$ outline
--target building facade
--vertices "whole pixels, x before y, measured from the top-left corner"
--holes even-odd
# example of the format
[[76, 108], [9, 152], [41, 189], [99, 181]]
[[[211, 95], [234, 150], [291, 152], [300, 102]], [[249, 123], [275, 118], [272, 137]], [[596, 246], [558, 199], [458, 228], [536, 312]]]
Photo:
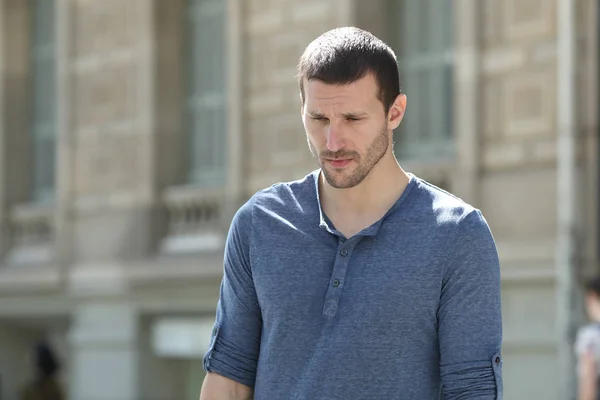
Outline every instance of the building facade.
[[[504, 330], [504, 374], [506, 399], [558, 399], [562, 372], [556, 328], [560, 288], [557, 272], [559, 137], [559, 13], [557, 0], [368, 0], [0, 0], [0, 258], [0, 399], [13, 400], [30, 373], [26, 360], [27, 348], [37, 337], [50, 337], [65, 363], [63, 378], [73, 400], [196, 399], [203, 376], [201, 358], [211, 331], [222, 271], [223, 242], [233, 213], [255, 191], [278, 181], [298, 179], [317, 166], [308, 151], [301, 121], [295, 66], [306, 44], [332, 27], [354, 25], [371, 31], [392, 45], [398, 57], [408, 101], [406, 118], [396, 135], [395, 149], [404, 168], [458, 195], [483, 211], [495, 235], [501, 257]], [[578, 228], [576, 278], [596, 270], [597, 115], [597, 62], [596, 1], [576, 1], [575, 104]]]

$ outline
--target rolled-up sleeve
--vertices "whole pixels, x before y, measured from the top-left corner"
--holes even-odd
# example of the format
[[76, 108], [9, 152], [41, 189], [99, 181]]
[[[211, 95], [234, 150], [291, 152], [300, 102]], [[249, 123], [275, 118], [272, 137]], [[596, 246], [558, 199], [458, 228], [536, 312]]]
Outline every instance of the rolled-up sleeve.
[[500, 267], [495, 243], [487, 223], [479, 210], [473, 210], [459, 222], [456, 235], [450, 250], [451, 254], [444, 275], [438, 317], [440, 356], [440, 368], [444, 400], [465, 399], [491, 400], [502, 399], [503, 393], [501, 344], [502, 340], [502, 329], [500, 283]]
[[221, 283], [219, 300], [217, 306], [216, 317], [209, 348], [204, 357], [204, 369], [208, 372], [213, 372], [248, 386], [254, 387], [261, 339], [262, 319], [253, 281], [250, 260], [250, 246], [252, 231], [252, 198], [238, 210], [233, 219], [228, 233], [224, 255], [224, 275]]

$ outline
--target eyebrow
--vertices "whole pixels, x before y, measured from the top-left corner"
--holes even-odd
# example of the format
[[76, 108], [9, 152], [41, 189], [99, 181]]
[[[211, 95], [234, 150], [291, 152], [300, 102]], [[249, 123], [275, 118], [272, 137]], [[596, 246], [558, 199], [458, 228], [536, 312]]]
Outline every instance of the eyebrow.
[[308, 111], [307, 114], [312, 118], [324, 118], [324, 116], [323, 114], [318, 112]]
[[[347, 112], [340, 114], [345, 118], [359, 118], [367, 116], [367, 112]], [[308, 111], [307, 113], [310, 117], [315, 118], [325, 118], [324, 114], [323, 114], [319, 112]]]
[[346, 118], [359, 118], [364, 117], [368, 114], [365, 112], [359, 112], [355, 113], [350, 112], [346, 113], [343, 113], [342, 116]]

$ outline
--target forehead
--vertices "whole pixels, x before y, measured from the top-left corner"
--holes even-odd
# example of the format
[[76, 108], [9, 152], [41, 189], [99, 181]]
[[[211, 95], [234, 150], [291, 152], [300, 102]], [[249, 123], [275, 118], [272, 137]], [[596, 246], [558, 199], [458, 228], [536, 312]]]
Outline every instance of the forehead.
[[371, 74], [367, 74], [366, 76], [354, 82], [347, 84], [329, 84], [316, 80], [304, 81], [304, 94], [306, 107], [311, 111], [314, 109], [321, 111], [332, 108], [359, 108], [365, 110], [373, 110], [377, 107], [381, 107], [381, 103], [378, 97], [378, 86], [376, 80]]

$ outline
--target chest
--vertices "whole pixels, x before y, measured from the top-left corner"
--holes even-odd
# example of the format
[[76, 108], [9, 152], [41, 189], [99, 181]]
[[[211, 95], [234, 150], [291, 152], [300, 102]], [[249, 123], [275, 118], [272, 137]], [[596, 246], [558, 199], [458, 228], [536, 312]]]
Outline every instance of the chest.
[[254, 282], [265, 325], [273, 326], [284, 323], [287, 328], [299, 327], [319, 321], [346, 319], [358, 324], [384, 325], [392, 321], [414, 321], [416, 316], [435, 320], [441, 287], [443, 260], [435, 255], [432, 245], [423, 242], [416, 246], [414, 241], [400, 238], [358, 237], [345, 241], [331, 235], [322, 237], [301, 236], [284, 244], [266, 243], [258, 244], [252, 264]]

